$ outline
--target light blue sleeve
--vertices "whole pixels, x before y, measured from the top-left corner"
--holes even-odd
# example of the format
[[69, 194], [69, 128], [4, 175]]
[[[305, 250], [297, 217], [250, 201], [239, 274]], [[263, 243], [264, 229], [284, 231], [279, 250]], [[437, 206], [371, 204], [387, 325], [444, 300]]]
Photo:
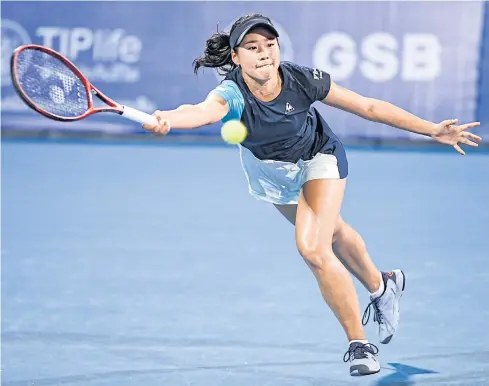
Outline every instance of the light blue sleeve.
[[211, 93], [215, 93], [222, 97], [228, 104], [229, 110], [226, 116], [222, 120], [222, 122], [226, 122], [230, 120], [240, 120], [245, 105], [243, 96], [241, 92], [236, 83], [231, 80], [224, 80], [221, 84], [211, 91]]

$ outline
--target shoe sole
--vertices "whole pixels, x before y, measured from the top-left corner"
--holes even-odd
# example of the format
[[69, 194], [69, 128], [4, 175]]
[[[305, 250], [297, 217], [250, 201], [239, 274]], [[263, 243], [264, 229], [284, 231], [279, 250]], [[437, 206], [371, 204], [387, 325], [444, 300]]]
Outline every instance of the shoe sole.
[[[405, 288], [406, 281], [406, 277], [403, 271], [401, 269], [400, 271], [402, 274], [402, 286], [401, 293], [398, 299], [399, 300], [401, 298]], [[393, 335], [391, 335], [384, 339], [385, 340], [380, 341], [381, 344], [388, 344], [391, 340], [393, 337]]]
[[[379, 372], [380, 372], [380, 368], [375, 370], [369, 370], [365, 371], [365, 366], [363, 365], [359, 365], [361, 366], [354, 366], [351, 368], [350, 369], [350, 375], [355, 377], [356, 376], [363, 376], [375, 374]], [[359, 370], [363, 369], [362, 370], [362, 371]]]

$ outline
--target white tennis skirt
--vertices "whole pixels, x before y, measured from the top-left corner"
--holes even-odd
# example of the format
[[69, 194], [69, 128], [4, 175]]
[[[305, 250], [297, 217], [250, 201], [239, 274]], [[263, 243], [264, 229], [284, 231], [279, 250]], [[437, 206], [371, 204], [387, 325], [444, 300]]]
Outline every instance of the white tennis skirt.
[[240, 151], [241, 163], [248, 182], [250, 194], [256, 198], [262, 200], [276, 204], [297, 204], [302, 186], [309, 180], [320, 179], [340, 179], [340, 174], [337, 158], [331, 154], [326, 154], [318, 153], [313, 159], [306, 161], [300, 160], [296, 163], [271, 160], [261, 160], [255, 157], [251, 151], [242, 146], [238, 145]]

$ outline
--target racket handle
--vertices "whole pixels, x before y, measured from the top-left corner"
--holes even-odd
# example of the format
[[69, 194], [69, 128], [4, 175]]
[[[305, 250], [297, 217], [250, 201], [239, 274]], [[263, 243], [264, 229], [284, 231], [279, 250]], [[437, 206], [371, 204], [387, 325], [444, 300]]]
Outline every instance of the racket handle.
[[123, 107], [123, 111], [121, 115], [126, 118], [140, 123], [143, 124], [157, 125], [159, 123], [158, 122], [155, 116], [151, 115], [130, 107], [126, 106], [121, 106]]

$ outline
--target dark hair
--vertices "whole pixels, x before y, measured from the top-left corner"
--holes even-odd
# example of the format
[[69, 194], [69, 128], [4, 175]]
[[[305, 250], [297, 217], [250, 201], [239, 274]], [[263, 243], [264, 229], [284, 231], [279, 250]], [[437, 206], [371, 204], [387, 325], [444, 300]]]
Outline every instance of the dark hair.
[[204, 56], [199, 57], [193, 61], [194, 73], [197, 73], [200, 67], [204, 67], [217, 68], [220, 75], [225, 75], [233, 70], [237, 67], [231, 58], [230, 34], [241, 24], [253, 18], [260, 17], [271, 20], [260, 14], [249, 14], [241, 17], [234, 22], [229, 33], [223, 32], [218, 32], [212, 35], [206, 42], [206, 47], [204, 51]]

